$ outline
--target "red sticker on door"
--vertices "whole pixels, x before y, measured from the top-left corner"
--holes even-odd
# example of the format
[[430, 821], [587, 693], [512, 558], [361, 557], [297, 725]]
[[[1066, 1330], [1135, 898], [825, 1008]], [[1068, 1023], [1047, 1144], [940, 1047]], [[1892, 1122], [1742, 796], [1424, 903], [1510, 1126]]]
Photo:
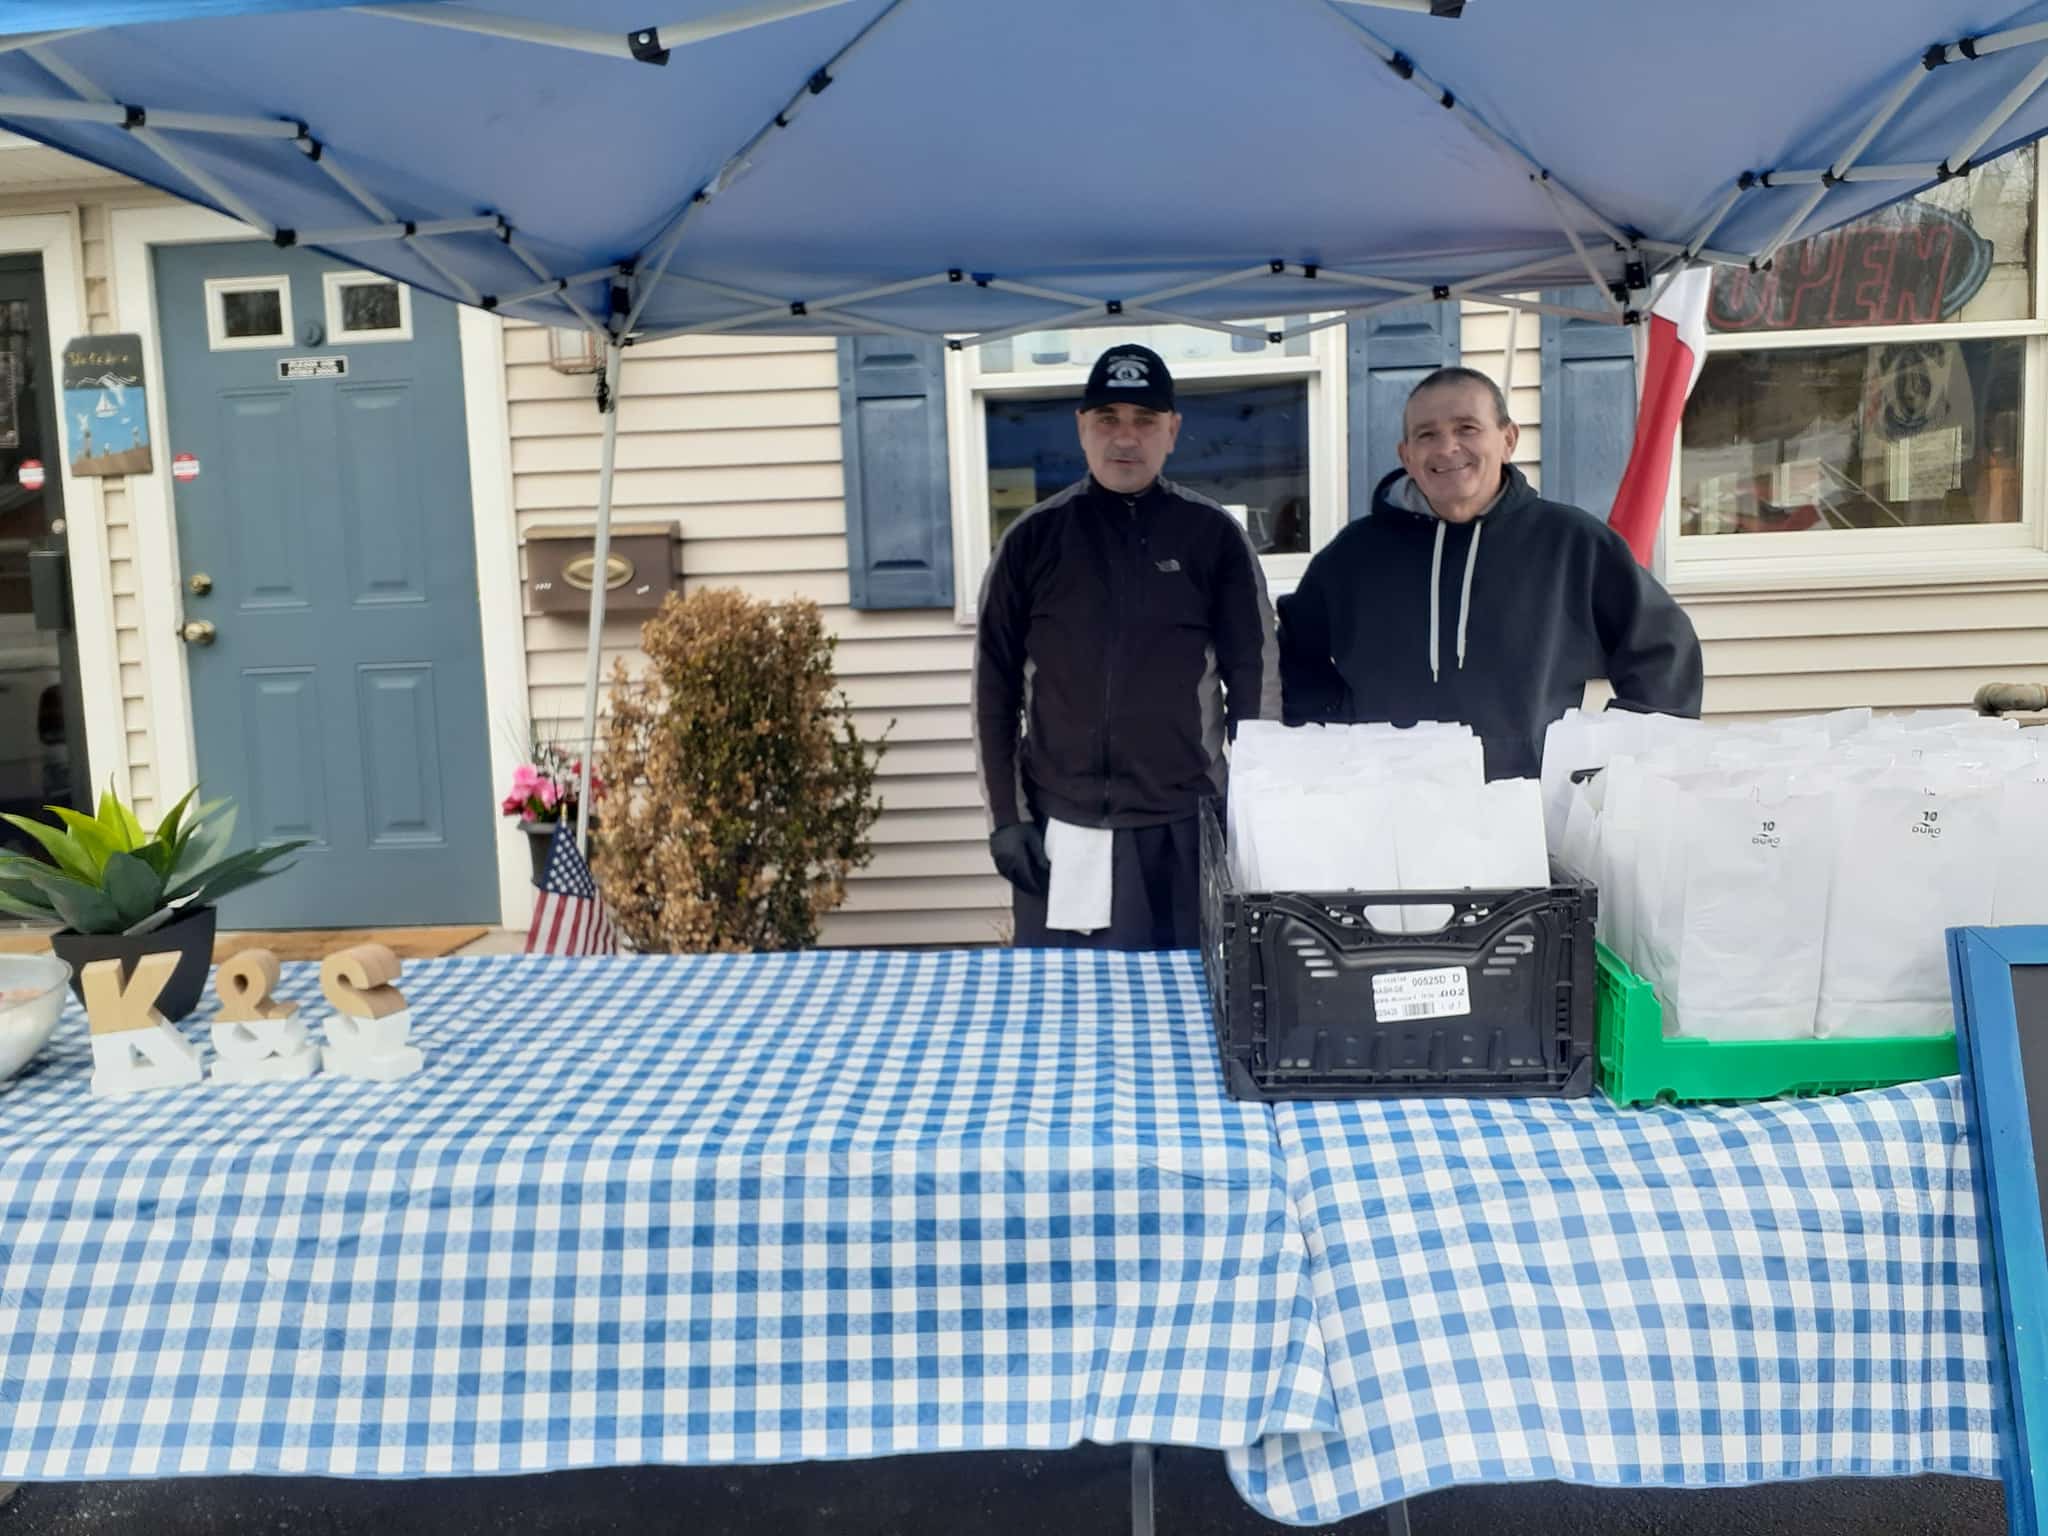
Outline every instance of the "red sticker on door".
[[172, 472], [175, 479], [181, 482], [188, 482], [196, 479], [200, 471], [200, 462], [194, 454], [180, 452], [174, 455], [172, 463]]
[[34, 459], [26, 459], [21, 462], [18, 469], [18, 482], [24, 488], [32, 491], [41, 489], [45, 485], [46, 472], [42, 462]]

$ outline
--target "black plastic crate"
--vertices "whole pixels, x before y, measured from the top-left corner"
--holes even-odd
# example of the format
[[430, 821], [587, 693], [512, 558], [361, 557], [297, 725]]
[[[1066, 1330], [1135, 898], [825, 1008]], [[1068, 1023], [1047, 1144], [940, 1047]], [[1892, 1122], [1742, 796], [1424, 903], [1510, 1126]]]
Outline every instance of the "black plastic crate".
[[[1234, 1099], [1263, 1101], [1389, 1097], [1584, 1097], [1593, 1087], [1595, 1064], [1595, 887], [1570, 877], [1545, 888], [1437, 893], [1252, 893], [1235, 889], [1216, 801], [1201, 811], [1202, 945], [1211, 1003], [1228, 1090]], [[1371, 926], [1366, 909], [1449, 907], [1449, 925], [1430, 933], [1385, 933]], [[1449, 1014], [1462, 1000], [1470, 1011]]]

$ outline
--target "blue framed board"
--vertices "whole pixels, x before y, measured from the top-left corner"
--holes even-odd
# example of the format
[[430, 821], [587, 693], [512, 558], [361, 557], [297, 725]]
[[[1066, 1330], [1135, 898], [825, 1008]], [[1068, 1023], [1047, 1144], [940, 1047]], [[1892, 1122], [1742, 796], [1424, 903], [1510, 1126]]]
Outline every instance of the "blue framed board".
[[2044, 1204], [2044, 1183], [2048, 1183], [2048, 927], [1953, 928], [1948, 935], [1960, 1068], [1977, 1130], [1978, 1166], [1991, 1223], [2013, 1433], [2004, 1474], [2008, 1528], [2012, 1536], [2044, 1536], [2048, 1531], [2048, 1236], [2048, 1204]]

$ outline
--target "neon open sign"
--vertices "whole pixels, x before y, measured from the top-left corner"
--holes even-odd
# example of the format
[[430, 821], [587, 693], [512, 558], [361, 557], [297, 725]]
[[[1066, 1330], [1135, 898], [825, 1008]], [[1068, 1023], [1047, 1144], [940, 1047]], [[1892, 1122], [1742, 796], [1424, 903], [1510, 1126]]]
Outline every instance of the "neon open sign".
[[1994, 261], [1992, 244], [1955, 214], [1922, 203], [1904, 203], [1785, 248], [1763, 273], [1732, 267], [1717, 268], [1710, 299], [1709, 324], [1719, 332], [1754, 332], [1929, 323], [1955, 316], [1982, 287]]

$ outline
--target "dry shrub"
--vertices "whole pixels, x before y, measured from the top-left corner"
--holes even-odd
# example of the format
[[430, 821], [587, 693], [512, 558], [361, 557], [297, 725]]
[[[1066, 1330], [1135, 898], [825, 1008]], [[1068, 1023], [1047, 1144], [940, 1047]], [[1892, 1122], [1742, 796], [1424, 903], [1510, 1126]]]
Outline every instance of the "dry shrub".
[[641, 632], [649, 667], [637, 678], [616, 663], [601, 769], [610, 785], [595, 873], [615, 922], [638, 949], [681, 952], [784, 950], [815, 944], [820, 916], [843, 903], [848, 875], [873, 857], [868, 835], [880, 812], [872, 791], [882, 744], [859, 738], [831, 668], [834, 645], [816, 603], [757, 601], [731, 589], [669, 595]]

